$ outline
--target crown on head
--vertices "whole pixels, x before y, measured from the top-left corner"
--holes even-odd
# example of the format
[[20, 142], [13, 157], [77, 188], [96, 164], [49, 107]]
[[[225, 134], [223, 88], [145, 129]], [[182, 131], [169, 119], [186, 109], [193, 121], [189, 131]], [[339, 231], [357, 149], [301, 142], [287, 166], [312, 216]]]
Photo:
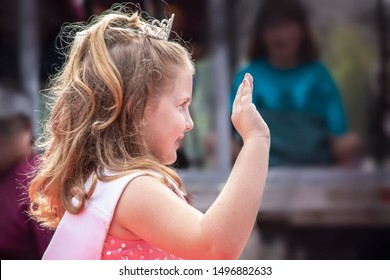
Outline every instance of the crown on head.
[[[160, 21], [156, 19], [154, 20], [150, 23], [145, 23], [144, 30], [136, 30], [128, 29], [129, 32], [135, 33], [139, 35], [143, 35], [163, 40], [168, 41], [171, 30], [173, 23], [174, 18], [174, 14], [173, 13], [169, 19], [163, 19], [160, 23]], [[83, 37], [89, 34], [87, 33], [90, 33], [86, 30], [82, 31], [80, 31], [76, 33], [76, 39], [79, 37]], [[124, 30], [121, 28], [114, 28], [116, 27], [110, 29], [115, 29]]]
[[164, 40], [168, 40], [172, 26], [174, 18], [174, 14], [173, 13], [169, 19], [163, 19], [160, 23], [160, 21], [156, 19], [154, 20], [150, 23], [146, 23], [145, 28], [144, 26], [144, 31], [137, 33], [141, 34], [160, 39]]

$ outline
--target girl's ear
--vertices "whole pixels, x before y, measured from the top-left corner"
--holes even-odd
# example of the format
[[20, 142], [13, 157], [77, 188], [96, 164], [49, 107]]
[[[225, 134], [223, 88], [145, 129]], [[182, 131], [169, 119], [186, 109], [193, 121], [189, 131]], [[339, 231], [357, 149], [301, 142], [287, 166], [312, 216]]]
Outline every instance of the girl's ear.
[[150, 122], [150, 113], [152, 109], [152, 106], [147, 104], [145, 107], [141, 122], [141, 127], [143, 128], [147, 126]]

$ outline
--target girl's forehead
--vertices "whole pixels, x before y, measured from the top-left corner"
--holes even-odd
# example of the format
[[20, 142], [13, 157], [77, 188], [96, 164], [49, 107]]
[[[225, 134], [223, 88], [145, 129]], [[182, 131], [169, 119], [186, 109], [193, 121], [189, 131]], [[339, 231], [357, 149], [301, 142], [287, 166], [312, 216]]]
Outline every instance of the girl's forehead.
[[155, 90], [155, 94], [151, 94], [159, 99], [162, 98], [178, 99], [191, 98], [192, 96], [193, 73], [193, 69], [189, 69], [189, 67], [183, 67], [179, 68], [176, 68], [172, 76], [163, 87], [157, 88]]
[[177, 70], [181, 73], [184, 72], [185, 72], [191, 75], [195, 75], [195, 67], [193, 63], [193, 62], [188, 59], [185, 64], [180, 67], [179, 66]]

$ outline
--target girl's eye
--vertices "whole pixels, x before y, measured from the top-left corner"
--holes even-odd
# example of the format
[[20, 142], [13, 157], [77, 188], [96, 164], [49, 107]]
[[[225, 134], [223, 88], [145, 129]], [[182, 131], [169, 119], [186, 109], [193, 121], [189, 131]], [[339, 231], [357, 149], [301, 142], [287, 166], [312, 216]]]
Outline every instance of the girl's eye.
[[185, 102], [181, 104], [178, 106], [182, 109], [184, 109], [187, 103], [188, 102]]

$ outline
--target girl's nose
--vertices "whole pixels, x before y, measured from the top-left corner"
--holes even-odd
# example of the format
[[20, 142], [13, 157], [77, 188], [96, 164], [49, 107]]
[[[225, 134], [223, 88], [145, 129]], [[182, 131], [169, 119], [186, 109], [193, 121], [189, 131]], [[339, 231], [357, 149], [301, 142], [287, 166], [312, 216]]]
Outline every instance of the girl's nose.
[[192, 130], [192, 129], [194, 126], [193, 120], [192, 119], [190, 115], [188, 113], [188, 117], [186, 119], [186, 128], [185, 130], [186, 132]]

